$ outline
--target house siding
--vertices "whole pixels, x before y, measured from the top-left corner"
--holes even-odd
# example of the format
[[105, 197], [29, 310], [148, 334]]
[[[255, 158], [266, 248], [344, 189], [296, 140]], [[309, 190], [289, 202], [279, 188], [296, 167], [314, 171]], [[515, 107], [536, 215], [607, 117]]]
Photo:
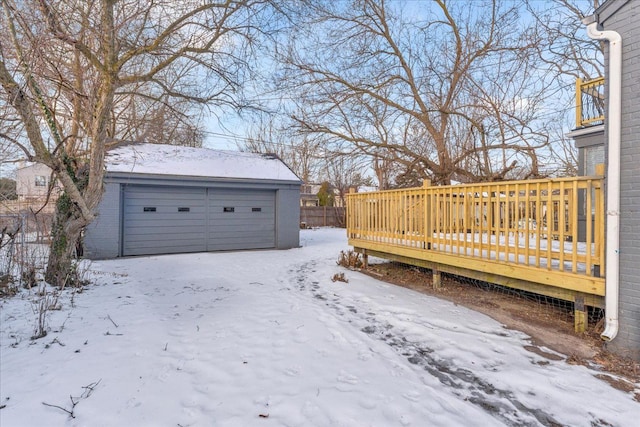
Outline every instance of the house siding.
[[[20, 200], [33, 199], [41, 199], [46, 197], [49, 190], [49, 186], [52, 176], [52, 170], [43, 164], [37, 163], [18, 168], [16, 175], [16, 191], [17, 195]], [[36, 177], [43, 177], [42, 185], [36, 185]], [[57, 196], [57, 192], [60, 187], [56, 184], [53, 196]]]
[[640, 32], [637, 27], [640, 22], [640, 2], [632, 1], [608, 0], [600, 10], [600, 22], [605, 30], [614, 30], [622, 36], [622, 105], [621, 158], [620, 251], [620, 275], [619, 314], [620, 326], [618, 336], [609, 343], [609, 349], [623, 355], [640, 360], [640, 185], [640, 169], [638, 165], [640, 161], [640, 103], [637, 95], [640, 91]]

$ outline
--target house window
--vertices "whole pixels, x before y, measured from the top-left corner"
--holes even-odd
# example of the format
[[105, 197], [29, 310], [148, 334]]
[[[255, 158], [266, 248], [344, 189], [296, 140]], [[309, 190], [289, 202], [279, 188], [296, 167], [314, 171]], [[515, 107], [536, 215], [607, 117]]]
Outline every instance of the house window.
[[47, 177], [45, 176], [35, 176], [35, 186], [38, 187], [46, 187], [47, 183]]

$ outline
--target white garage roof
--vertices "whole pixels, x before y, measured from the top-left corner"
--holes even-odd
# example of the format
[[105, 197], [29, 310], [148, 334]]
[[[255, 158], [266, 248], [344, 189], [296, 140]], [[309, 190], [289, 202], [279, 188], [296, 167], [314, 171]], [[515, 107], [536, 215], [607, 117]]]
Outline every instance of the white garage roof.
[[106, 157], [106, 166], [107, 172], [124, 172], [128, 173], [204, 177], [301, 181], [281, 160], [269, 155], [232, 151], [213, 150], [205, 148], [198, 148], [144, 143], [146, 144], [133, 144], [110, 150]]

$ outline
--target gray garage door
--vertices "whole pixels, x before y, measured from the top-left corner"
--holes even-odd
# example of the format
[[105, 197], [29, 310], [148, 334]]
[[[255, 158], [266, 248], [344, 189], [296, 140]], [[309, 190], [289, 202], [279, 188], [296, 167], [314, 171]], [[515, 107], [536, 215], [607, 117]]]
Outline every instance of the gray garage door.
[[275, 246], [275, 191], [233, 190], [176, 187], [126, 186], [124, 192], [123, 245], [123, 255], [143, 255], [221, 250], [271, 248]]
[[203, 232], [207, 225], [206, 204], [206, 189], [200, 188], [188, 188], [137, 186], [126, 186], [124, 193], [123, 242], [123, 256], [206, 251], [206, 236]]
[[209, 213], [208, 250], [250, 249], [271, 248], [275, 247], [275, 191], [228, 190], [212, 189], [209, 192]]

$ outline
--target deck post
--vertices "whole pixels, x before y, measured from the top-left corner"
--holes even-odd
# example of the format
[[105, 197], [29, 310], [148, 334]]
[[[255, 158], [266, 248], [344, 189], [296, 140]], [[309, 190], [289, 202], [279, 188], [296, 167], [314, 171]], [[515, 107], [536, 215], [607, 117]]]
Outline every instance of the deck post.
[[366, 269], [368, 268], [368, 255], [366, 250], [365, 248], [362, 252], [363, 268]]
[[423, 226], [421, 231], [423, 235], [423, 249], [431, 250], [431, 239], [433, 235], [433, 231], [431, 229], [431, 209], [430, 196], [426, 190], [431, 186], [431, 180], [425, 178], [422, 188], [425, 190], [423, 194], [424, 199], [423, 202], [424, 211]]
[[585, 307], [584, 296], [580, 295], [576, 295], [574, 302], [574, 328], [576, 333], [582, 333], [586, 331], [587, 323], [588, 323], [587, 312]]
[[433, 269], [432, 272], [432, 281], [433, 289], [440, 289], [442, 286], [441, 276], [441, 272], [437, 269]]

